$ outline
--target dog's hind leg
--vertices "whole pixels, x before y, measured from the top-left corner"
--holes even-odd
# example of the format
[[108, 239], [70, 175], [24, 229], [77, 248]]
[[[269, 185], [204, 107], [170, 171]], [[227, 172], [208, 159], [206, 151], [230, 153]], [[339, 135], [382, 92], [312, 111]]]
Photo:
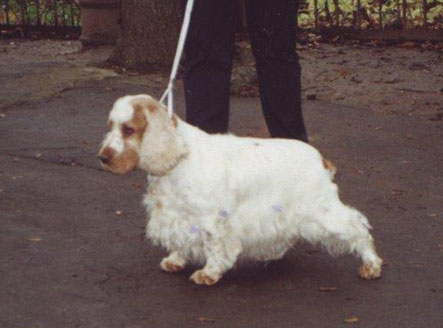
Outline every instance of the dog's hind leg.
[[172, 273], [173, 272], [177, 272], [183, 269], [185, 265], [186, 262], [177, 252], [173, 251], [168, 257], [163, 258], [163, 259], [160, 264], [160, 266], [163, 271]]
[[203, 269], [195, 271], [189, 278], [197, 284], [212, 285], [219, 281], [224, 273], [233, 267], [241, 250], [241, 242], [232, 237], [218, 235], [205, 231], [203, 239], [203, 246], [206, 259], [206, 263]]
[[361, 278], [368, 279], [375, 279], [380, 277], [381, 271], [382, 259], [377, 255], [374, 244], [373, 238], [369, 231], [371, 228], [365, 216], [357, 210], [345, 205], [340, 202], [329, 207], [325, 207], [321, 217], [308, 222], [302, 226], [301, 233], [304, 238], [314, 243], [319, 242], [324, 245], [331, 255], [337, 255], [345, 253], [354, 253], [362, 259], [363, 263], [358, 271]]

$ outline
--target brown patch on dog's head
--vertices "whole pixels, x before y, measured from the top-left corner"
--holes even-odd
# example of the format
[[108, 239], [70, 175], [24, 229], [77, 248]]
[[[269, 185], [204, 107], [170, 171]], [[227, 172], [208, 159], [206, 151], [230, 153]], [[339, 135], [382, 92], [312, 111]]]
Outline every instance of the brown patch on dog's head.
[[332, 178], [333, 178], [337, 170], [337, 167], [330, 161], [324, 158], [322, 160], [324, 168], [330, 172]]
[[330, 161], [324, 158], [323, 159], [323, 164], [324, 168], [328, 170], [329, 171], [334, 171], [334, 173], [337, 169], [335, 165]]
[[172, 118], [173, 125], [176, 129], [178, 125], [178, 120], [176, 115], [174, 114]]
[[115, 173], [123, 174], [133, 170], [136, 168], [139, 162], [139, 157], [138, 152], [131, 148], [125, 149], [122, 153], [118, 154], [113, 149], [109, 147], [105, 147], [100, 150], [99, 155], [100, 158], [104, 167]]
[[146, 109], [151, 113], [155, 113], [159, 109], [161, 105], [154, 99], [150, 97], [137, 97], [132, 101], [132, 105], [133, 105], [135, 111], [145, 108]]
[[137, 151], [133, 149], [127, 149], [122, 153], [115, 157], [113, 161], [108, 165], [108, 167], [111, 171], [115, 173], [124, 174], [130, 171], [135, 170], [138, 165], [139, 161], [139, 156]]
[[134, 138], [139, 142], [141, 142], [144, 134], [148, 125], [147, 119], [145, 113], [145, 108], [142, 103], [135, 102], [137, 103], [132, 104], [134, 110], [132, 119], [122, 124], [122, 135], [124, 139]]
[[156, 201], [155, 204], [155, 208], [159, 210], [160, 210], [164, 207], [163, 206], [162, 202], [158, 201]]

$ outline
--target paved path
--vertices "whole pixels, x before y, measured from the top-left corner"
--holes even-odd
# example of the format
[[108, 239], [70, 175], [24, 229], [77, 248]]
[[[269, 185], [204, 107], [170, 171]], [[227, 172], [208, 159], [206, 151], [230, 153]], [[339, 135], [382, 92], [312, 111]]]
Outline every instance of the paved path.
[[[345, 327], [441, 327], [443, 320], [443, 123], [404, 116], [376, 114], [367, 110], [310, 102], [305, 103], [305, 115], [312, 143], [339, 167], [338, 181], [343, 199], [366, 213], [372, 223], [379, 252], [386, 262], [383, 277], [376, 281], [363, 281], [357, 277], [358, 260], [350, 256], [334, 259], [309, 245], [298, 245], [279, 262], [243, 264], [227, 274], [220, 283], [210, 288], [195, 286], [187, 280], [192, 270], [172, 275], [159, 272], [159, 262], [165, 253], [144, 239], [145, 213], [140, 203], [146, 181], [141, 171], [121, 177], [101, 170], [95, 155], [105, 130], [106, 115], [116, 97], [132, 93], [148, 92], [158, 96], [162, 89], [149, 90], [120, 82], [116, 78], [96, 82], [84, 82], [52, 98], [14, 105], [0, 111], [0, 328], [29, 327], [59, 328], [70, 327], [130, 328], [147, 327]], [[232, 127], [234, 132], [244, 135], [266, 135], [257, 99], [236, 99], [232, 100]], [[321, 292], [321, 287], [334, 287], [337, 291]], [[344, 319], [359, 320], [353, 325]]]

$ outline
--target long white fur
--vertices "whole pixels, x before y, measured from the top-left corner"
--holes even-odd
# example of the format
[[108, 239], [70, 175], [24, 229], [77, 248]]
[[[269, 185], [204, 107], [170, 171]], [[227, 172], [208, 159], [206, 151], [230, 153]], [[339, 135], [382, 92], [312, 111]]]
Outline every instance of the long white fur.
[[[145, 152], [152, 152], [152, 147], [141, 145], [140, 150], [141, 166], [148, 174], [148, 191], [144, 198], [148, 213], [147, 235], [154, 243], [167, 249], [171, 255], [162, 261], [162, 268], [167, 271], [176, 271], [188, 263], [197, 263], [205, 266], [191, 277], [196, 283], [213, 284], [241, 258], [264, 260], [280, 259], [300, 238], [314, 244], [321, 243], [331, 254], [354, 253], [363, 259], [363, 265], [360, 274], [365, 278], [375, 278], [379, 276], [382, 262], [375, 251], [368, 221], [364, 215], [354, 208], [344, 205], [339, 199], [337, 186], [332, 180], [333, 174], [324, 167], [322, 155], [313, 147], [297, 140], [244, 138], [231, 135], [210, 135], [176, 118], [176, 129], [157, 130], [155, 135], [147, 131], [145, 137], [156, 143], [156, 147], [167, 149], [172, 140], [181, 150], [180, 156], [173, 165], [164, 165], [169, 168], [164, 174], [149, 174], [150, 163], [143, 163], [143, 158], [153, 158]], [[130, 111], [132, 97], [126, 97], [119, 100], [110, 115], [114, 121], [128, 118], [121, 111]], [[166, 114], [148, 114], [148, 127], [159, 126], [159, 121], [171, 128], [173, 124]]]

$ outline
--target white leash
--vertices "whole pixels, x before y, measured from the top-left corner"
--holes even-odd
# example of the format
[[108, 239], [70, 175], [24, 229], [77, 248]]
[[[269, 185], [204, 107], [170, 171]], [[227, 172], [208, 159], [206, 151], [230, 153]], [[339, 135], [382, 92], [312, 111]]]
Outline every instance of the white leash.
[[160, 100], [161, 103], [165, 104], [165, 99], [167, 95], [167, 107], [169, 116], [172, 117], [174, 112], [173, 107], [173, 93], [174, 83], [182, 55], [185, 43], [190, 21], [192, 9], [194, 4], [194, 0], [188, 0], [186, 7], [183, 23], [180, 34], [177, 48], [170, 77], [168, 85]]

